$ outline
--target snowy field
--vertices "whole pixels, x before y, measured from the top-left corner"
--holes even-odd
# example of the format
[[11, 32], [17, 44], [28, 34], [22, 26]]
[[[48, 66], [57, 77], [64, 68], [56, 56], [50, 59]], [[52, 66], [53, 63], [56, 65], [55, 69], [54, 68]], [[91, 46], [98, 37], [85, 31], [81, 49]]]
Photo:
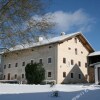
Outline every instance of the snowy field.
[[[77, 84], [71, 85], [56, 85], [52, 87], [49, 86], [51, 85], [30, 85], [14, 84], [0, 84], [0, 100], [100, 100], [100, 86], [98, 85], [91, 85], [85, 84], [81, 85]], [[53, 96], [54, 91], [58, 91], [58, 97]]]

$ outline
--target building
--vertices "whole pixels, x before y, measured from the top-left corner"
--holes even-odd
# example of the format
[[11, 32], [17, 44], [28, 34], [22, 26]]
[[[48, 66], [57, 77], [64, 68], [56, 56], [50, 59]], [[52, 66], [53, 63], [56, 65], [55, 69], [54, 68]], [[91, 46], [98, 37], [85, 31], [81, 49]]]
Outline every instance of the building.
[[89, 67], [88, 68], [89, 82], [93, 82], [94, 83], [95, 81], [95, 84], [100, 84], [100, 51], [95, 51], [97, 52], [90, 53], [88, 56], [88, 63]]
[[94, 50], [86, 39], [83, 34], [79, 32], [65, 35], [64, 31], [62, 34], [61, 32], [61, 36], [52, 38], [53, 39], [44, 39], [41, 37], [39, 37], [39, 41], [37, 43], [33, 43], [22, 45], [18, 45], [13, 48], [10, 48], [9, 51], [2, 53], [2, 65], [3, 75], [3, 79], [8, 80], [12, 80], [16, 79], [18, 80], [25, 81], [25, 67], [27, 63], [42, 62], [45, 69], [46, 70], [45, 77], [46, 80], [55, 80], [57, 84], [58, 83], [80, 83], [87, 82], [88, 78], [87, 77], [88, 73], [87, 72], [87, 57], [90, 53], [94, 52]]

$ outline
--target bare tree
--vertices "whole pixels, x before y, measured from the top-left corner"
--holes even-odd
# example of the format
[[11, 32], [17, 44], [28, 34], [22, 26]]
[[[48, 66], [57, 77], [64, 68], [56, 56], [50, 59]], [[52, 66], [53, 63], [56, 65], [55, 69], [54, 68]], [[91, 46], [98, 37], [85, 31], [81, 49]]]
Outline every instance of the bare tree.
[[[54, 26], [55, 25], [51, 20], [53, 16], [50, 14], [45, 14], [44, 8], [45, 9], [47, 7], [44, 1], [42, 0], [1, 0], [0, 3], [0, 44], [5, 47], [10, 47], [14, 46], [18, 44], [24, 44], [22, 43], [32, 42], [36, 40], [36, 39], [39, 35], [43, 35], [47, 36], [47, 33], [51, 31], [51, 30]], [[48, 4], [50, 1], [48, 0]]]

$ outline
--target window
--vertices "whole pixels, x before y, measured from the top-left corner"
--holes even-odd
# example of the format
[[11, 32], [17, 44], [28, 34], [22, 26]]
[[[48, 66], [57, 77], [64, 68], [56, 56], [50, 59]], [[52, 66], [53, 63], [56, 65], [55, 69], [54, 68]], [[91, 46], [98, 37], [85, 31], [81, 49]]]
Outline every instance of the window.
[[75, 38], [75, 43], [77, 43], [77, 38]]
[[52, 48], [52, 46], [49, 46], [49, 48]]
[[83, 54], [83, 51], [81, 51], [81, 54]]
[[81, 62], [79, 61], [78, 60], [78, 65], [81, 66]]
[[22, 74], [22, 78], [24, 78], [24, 74]]
[[25, 66], [25, 62], [22, 62], [22, 66]]
[[15, 74], [15, 79], [17, 79], [17, 74]]
[[66, 77], [66, 72], [63, 72], [63, 77]]
[[51, 77], [51, 72], [48, 72], [48, 77]]
[[31, 60], [31, 64], [35, 63], [34, 62], [34, 60]]
[[86, 75], [85, 73], [85, 79], [89, 78], [88, 77], [87, 73]]
[[42, 64], [42, 59], [41, 60], [40, 58], [39, 63]]
[[8, 75], [8, 80], [10, 80], [11, 76], [10, 78], [11, 74], [9, 72]]
[[51, 58], [48, 58], [48, 63], [51, 63]]
[[63, 63], [66, 63], [66, 58], [63, 58]]
[[6, 65], [4, 65], [4, 69], [6, 69]]
[[71, 73], [71, 78], [73, 78], [73, 73]]
[[87, 68], [87, 63], [85, 63], [85, 67]]
[[81, 74], [78, 74], [79, 79], [81, 79]]
[[72, 59], [71, 61], [71, 65], [74, 65], [74, 61]]
[[18, 67], [18, 63], [17, 64], [16, 62], [15, 67]]
[[10, 65], [9, 63], [8, 68], [11, 68], [11, 64]]
[[68, 46], [68, 50], [71, 50], [70, 46], [69, 48]]
[[4, 75], [4, 79], [6, 79], [6, 75]]
[[75, 53], [77, 56], [78, 53], [76, 47], [75, 49]]

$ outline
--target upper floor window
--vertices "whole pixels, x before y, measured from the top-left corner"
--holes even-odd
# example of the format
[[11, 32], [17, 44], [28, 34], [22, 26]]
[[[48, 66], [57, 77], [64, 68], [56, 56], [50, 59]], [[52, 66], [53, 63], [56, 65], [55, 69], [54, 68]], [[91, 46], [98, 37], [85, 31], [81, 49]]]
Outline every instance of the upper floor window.
[[77, 48], [75, 48], [75, 53], [77, 56], [78, 53]]
[[51, 63], [52, 62], [51, 58], [48, 58], [48, 63]]
[[42, 59], [39, 59], [39, 63], [42, 64]]
[[22, 66], [25, 66], [25, 62], [22, 62]]
[[10, 65], [9, 63], [8, 68], [11, 68], [11, 64]]
[[71, 61], [71, 65], [74, 65], [74, 61], [72, 59]]
[[48, 72], [48, 77], [51, 77], [51, 72]]
[[4, 65], [4, 69], [6, 69], [6, 65]]
[[68, 46], [68, 50], [71, 50], [70, 46], [69, 48]]
[[15, 63], [15, 67], [18, 67], [18, 63]]
[[66, 77], [66, 72], [63, 72], [63, 77]]
[[81, 66], [81, 62], [79, 61], [78, 60], [78, 65]]
[[66, 63], [66, 58], [63, 58], [63, 63]]

